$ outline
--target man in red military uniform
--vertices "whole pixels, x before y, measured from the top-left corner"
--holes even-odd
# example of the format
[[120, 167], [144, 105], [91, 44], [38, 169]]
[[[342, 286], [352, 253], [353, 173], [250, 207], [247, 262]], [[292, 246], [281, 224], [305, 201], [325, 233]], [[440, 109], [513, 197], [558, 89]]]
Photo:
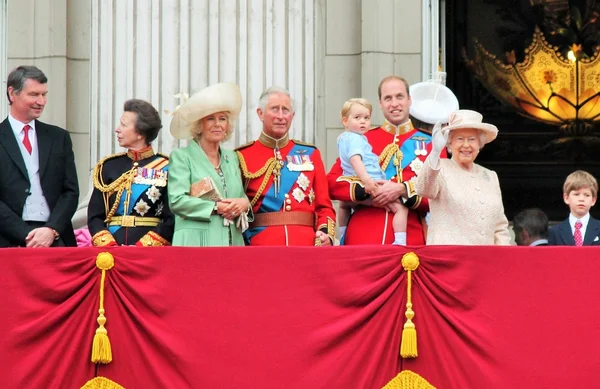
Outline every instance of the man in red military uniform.
[[366, 244], [391, 244], [394, 240], [394, 232], [392, 226], [393, 215], [384, 208], [387, 204], [400, 198], [405, 206], [409, 208], [407, 223], [407, 245], [425, 245], [425, 216], [429, 209], [427, 198], [421, 198], [415, 191], [413, 181], [431, 149], [431, 136], [413, 127], [409, 117], [409, 111], [411, 104], [407, 80], [393, 75], [385, 78], [380, 82], [378, 90], [380, 107], [386, 120], [382, 126], [368, 131], [365, 135], [375, 154], [379, 155], [380, 164], [388, 180], [382, 182], [374, 196], [367, 195], [362, 184], [357, 177], [343, 177], [339, 157], [328, 174], [329, 191], [332, 199], [357, 203], [346, 229], [342, 243], [347, 245]]
[[292, 101], [288, 91], [278, 87], [271, 87], [262, 94], [257, 111], [258, 116], [263, 123], [263, 128], [259, 139], [236, 149], [248, 198], [251, 202], [254, 218], [244, 235], [248, 244], [252, 246], [266, 245], [287, 246], [320, 246], [331, 245], [335, 236], [335, 212], [329, 197], [326, 174], [319, 150], [312, 145], [289, 139], [289, 130], [294, 114]]

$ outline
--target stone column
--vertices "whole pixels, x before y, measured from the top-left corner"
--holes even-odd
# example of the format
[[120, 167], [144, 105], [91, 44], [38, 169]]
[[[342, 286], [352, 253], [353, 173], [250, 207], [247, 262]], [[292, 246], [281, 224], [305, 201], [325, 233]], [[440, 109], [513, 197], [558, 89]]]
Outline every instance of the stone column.
[[0, 104], [0, 120], [4, 120], [8, 113], [8, 101], [4, 98], [6, 86], [5, 82], [8, 74], [7, 69], [7, 33], [8, 29], [7, 22], [7, 0], [0, 0], [0, 76], [2, 88], [2, 101]]
[[424, 27], [422, 17], [423, 0], [380, 0], [376, 1], [344, 0], [327, 0], [326, 17], [327, 32], [325, 62], [325, 76], [326, 93], [323, 108], [325, 115], [326, 139], [325, 151], [327, 168], [331, 166], [337, 157], [336, 138], [343, 130], [340, 117], [341, 106], [348, 99], [354, 97], [366, 97], [373, 105], [372, 125], [380, 125], [384, 119], [378, 107], [377, 87], [382, 78], [391, 74], [403, 76], [411, 83], [421, 81], [423, 72], [422, 57], [423, 50], [422, 33]]
[[121, 0], [116, 2], [94, 1], [92, 7], [91, 34], [91, 88], [90, 93], [91, 115], [91, 160], [95, 161], [112, 153], [122, 151], [116, 142], [113, 130], [121, 114], [124, 101], [130, 98], [141, 98], [150, 101], [162, 114], [164, 126], [154, 146], [166, 153], [181, 145], [172, 138], [168, 130], [170, 118], [164, 111], [173, 109], [182, 102], [172, 96], [180, 92], [192, 94], [208, 85], [220, 82], [235, 82], [241, 87], [243, 98], [243, 107], [233, 138], [224, 146], [232, 147], [257, 138], [262, 127], [255, 112], [260, 94], [266, 87], [276, 84], [289, 88], [296, 103], [296, 114], [291, 132], [293, 137], [310, 142], [315, 141], [317, 131], [315, 109], [317, 98], [317, 77], [319, 61], [316, 57], [316, 30], [319, 16], [319, 0], [246, 0], [155, 0], [147, 1]]
[[[0, 37], [0, 71], [3, 81], [2, 96], [7, 88], [4, 83], [8, 72], [19, 65], [36, 65], [48, 76], [48, 103], [40, 120], [65, 128], [71, 133], [82, 197], [86, 194], [88, 189], [88, 174], [90, 162], [89, 139], [89, 78], [88, 74], [90, 45], [89, 36], [90, 3], [78, 0], [50, 0], [10, 1], [0, 0], [2, 6], [0, 10], [0, 30], [6, 31]], [[5, 98], [0, 115], [3, 119], [8, 113], [8, 108]]]

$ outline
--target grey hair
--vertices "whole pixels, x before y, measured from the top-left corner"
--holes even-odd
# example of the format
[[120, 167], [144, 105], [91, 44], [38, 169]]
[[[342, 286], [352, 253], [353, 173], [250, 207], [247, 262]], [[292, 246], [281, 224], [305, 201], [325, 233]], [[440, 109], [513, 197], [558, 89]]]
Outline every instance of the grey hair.
[[12, 101], [10, 99], [10, 95], [8, 89], [12, 86], [14, 94], [19, 94], [23, 90], [25, 83], [27, 79], [32, 79], [37, 81], [41, 84], [46, 84], [48, 80], [45, 74], [38, 68], [34, 66], [21, 65], [10, 72], [7, 78], [7, 89], [6, 94], [10, 105], [12, 105]]
[[263, 111], [265, 110], [270, 96], [272, 95], [279, 94], [283, 95], [288, 96], [291, 102], [292, 107], [292, 111], [296, 112], [295, 111], [295, 103], [291, 96], [289, 91], [283, 87], [275, 86], [271, 86], [262, 93], [259, 99], [259, 108]]
[[[484, 131], [477, 129], [480, 149], [481, 149], [485, 146], [487, 139], [487, 137]], [[448, 137], [447, 145], [445, 146], [449, 147], [453, 137], [454, 133], [455, 132], [451, 131]]]

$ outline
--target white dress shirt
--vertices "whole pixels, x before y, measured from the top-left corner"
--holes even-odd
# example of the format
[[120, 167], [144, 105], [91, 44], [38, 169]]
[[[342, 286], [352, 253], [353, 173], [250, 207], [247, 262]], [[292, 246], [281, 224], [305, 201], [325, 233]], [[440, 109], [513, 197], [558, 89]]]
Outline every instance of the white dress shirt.
[[588, 223], [590, 218], [590, 214], [588, 213], [580, 219], [577, 219], [574, 215], [570, 214], [569, 217], [569, 223], [571, 227], [572, 234], [574, 235], [576, 222], [579, 221], [582, 223], [581, 231], [582, 237], [582, 241], [585, 240], [585, 235]]
[[[9, 114], [8, 119], [18, 143], [28, 174], [30, 183], [30, 193], [25, 202], [22, 215], [22, 219], [26, 221], [32, 221], [45, 222], [49, 220], [50, 210], [42, 190], [41, 185], [39, 167], [39, 151], [34, 120], [26, 124], [17, 120]], [[28, 138], [33, 149], [30, 155], [23, 143], [25, 133], [23, 129], [25, 125], [29, 125]]]

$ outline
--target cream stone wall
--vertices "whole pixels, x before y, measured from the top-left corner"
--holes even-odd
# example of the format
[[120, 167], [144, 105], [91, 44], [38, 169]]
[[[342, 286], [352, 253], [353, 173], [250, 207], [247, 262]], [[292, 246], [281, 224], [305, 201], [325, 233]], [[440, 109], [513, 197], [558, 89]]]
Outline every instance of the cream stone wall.
[[325, 81], [326, 89], [323, 107], [325, 119], [324, 125], [326, 165], [330, 167], [337, 157], [336, 138], [343, 130], [340, 120], [340, 110], [343, 103], [350, 97], [365, 97], [374, 104], [373, 125], [381, 124], [384, 120], [378, 108], [377, 88], [380, 80], [387, 75], [394, 74], [405, 77], [410, 83], [422, 81], [422, 0], [383, 0], [371, 1], [349, 0], [327, 0], [326, 5], [326, 26]]
[[[114, 2], [95, 0], [0, 0], [0, 32], [7, 31], [0, 36], [0, 74], [4, 83], [9, 70], [21, 64], [34, 64], [42, 69], [49, 78], [49, 101], [41, 120], [64, 127], [72, 133], [82, 197], [88, 192], [89, 171], [101, 156], [119, 151], [112, 133], [124, 101], [132, 97], [147, 98], [161, 111], [174, 108], [179, 102], [171, 96], [181, 90], [193, 92], [210, 83], [221, 81], [238, 82], [243, 89], [244, 105], [236, 136], [227, 146], [232, 147], [255, 138], [261, 130], [255, 112], [259, 93], [270, 84], [280, 84], [290, 89], [298, 104], [292, 136], [316, 143], [322, 150], [326, 166], [330, 167], [337, 156], [336, 138], [342, 130], [339, 115], [340, 107], [347, 98], [363, 96], [375, 104], [373, 123], [378, 125], [384, 120], [377, 106], [377, 86], [380, 79], [390, 74], [403, 75], [410, 83], [420, 81], [428, 68], [429, 54], [424, 55], [423, 28], [431, 14], [421, 12], [428, 9], [430, 0], [288, 0], [250, 0], [243, 2], [232, 0], [121, 0]], [[158, 148], [166, 152], [178, 145], [165, 130], [158, 141]], [[0, 112], [5, 118], [8, 106], [4, 98]], [[169, 117], [164, 115], [164, 125], [168, 127]]]
[[78, 0], [42, 0], [20, 1], [10, 0], [2, 3], [5, 19], [6, 37], [3, 48], [6, 67], [0, 69], [3, 82], [2, 95], [2, 121], [8, 112], [8, 103], [5, 97], [6, 89], [6, 75], [14, 68], [20, 65], [36, 65], [48, 76], [48, 103], [40, 120], [66, 128], [71, 133], [82, 196], [87, 192], [90, 159], [89, 114], [89, 82], [90, 48], [89, 30], [90, 24], [90, 2]]

